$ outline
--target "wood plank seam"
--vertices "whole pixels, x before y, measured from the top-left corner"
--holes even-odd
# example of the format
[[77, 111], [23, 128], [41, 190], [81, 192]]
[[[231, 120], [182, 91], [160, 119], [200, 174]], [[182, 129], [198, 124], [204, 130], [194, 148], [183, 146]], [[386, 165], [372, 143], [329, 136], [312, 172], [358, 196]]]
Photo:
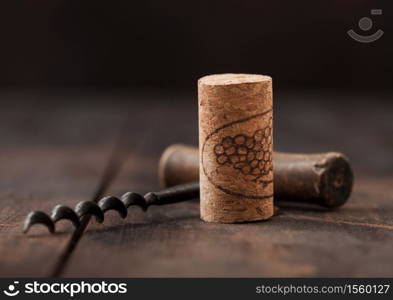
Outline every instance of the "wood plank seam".
[[[97, 203], [113, 181], [120, 170], [122, 163], [124, 160], [125, 153], [122, 153], [122, 148], [124, 133], [122, 129], [117, 141], [111, 153], [107, 164], [103, 172], [103, 174], [95, 192], [90, 200]], [[91, 216], [87, 215], [81, 219], [81, 223], [79, 227], [75, 229], [70, 238], [64, 250], [59, 257], [49, 277], [60, 277], [70, 258], [74, 250], [82, 236], [89, 223]]]

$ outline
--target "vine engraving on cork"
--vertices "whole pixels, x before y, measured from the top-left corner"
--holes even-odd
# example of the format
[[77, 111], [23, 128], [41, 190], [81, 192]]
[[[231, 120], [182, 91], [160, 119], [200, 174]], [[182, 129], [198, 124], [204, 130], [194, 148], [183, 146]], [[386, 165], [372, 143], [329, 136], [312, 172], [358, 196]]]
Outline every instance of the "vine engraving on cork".
[[[201, 154], [201, 158], [203, 169], [203, 173], [214, 186], [229, 195], [254, 199], [263, 199], [272, 197], [272, 194], [264, 194], [262, 187], [264, 188], [272, 183], [272, 174], [273, 170], [272, 163], [272, 109], [271, 110], [229, 123], [216, 129], [207, 136], [203, 145]], [[248, 122], [255, 122], [269, 125], [247, 133], [244, 128], [255, 128], [255, 126], [243, 126]], [[227, 177], [232, 178], [232, 182], [228, 182]], [[243, 189], [246, 185], [247, 189]], [[233, 176], [226, 176], [229, 174]]]

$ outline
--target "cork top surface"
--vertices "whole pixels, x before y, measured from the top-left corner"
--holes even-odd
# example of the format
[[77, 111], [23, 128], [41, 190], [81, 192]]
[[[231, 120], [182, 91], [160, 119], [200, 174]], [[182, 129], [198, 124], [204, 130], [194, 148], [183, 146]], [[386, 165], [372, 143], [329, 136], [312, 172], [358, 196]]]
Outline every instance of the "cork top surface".
[[218, 74], [205, 76], [199, 79], [198, 83], [200, 84], [207, 85], [215, 85], [213, 86], [221, 85], [225, 85], [242, 84], [247, 83], [264, 82], [268, 82], [272, 80], [270, 76], [263, 75], [257, 74], [241, 74], [228, 73], [224, 74]]

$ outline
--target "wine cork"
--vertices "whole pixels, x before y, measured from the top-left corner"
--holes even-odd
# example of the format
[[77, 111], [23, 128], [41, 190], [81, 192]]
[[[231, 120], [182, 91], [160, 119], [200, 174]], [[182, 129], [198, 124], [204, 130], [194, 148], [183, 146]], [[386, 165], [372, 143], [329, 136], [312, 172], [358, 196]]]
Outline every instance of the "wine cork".
[[247, 74], [219, 74], [202, 77], [198, 82], [199, 114], [200, 205], [201, 217], [204, 221], [210, 222], [233, 223], [269, 219], [273, 214], [273, 184], [272, 151], [272, 80], [270, 76]]

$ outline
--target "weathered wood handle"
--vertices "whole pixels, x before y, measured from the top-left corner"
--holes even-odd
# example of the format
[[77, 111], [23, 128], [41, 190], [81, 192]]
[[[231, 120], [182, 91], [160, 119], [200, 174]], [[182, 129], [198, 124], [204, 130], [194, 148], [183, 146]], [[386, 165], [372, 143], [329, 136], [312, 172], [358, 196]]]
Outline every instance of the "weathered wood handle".
[[[347, 159], [343, 154], [335, 152], [320, 153], [314, 154], [301, 154], [274, 152], [273, 157], [274, 187], [274, 199], [279, 201], [306, 202], [322, 205], [328, 207], [336, 207], [344, 204], [348, 199], [351, 193], [353, 182], [353, 174], [349, 163]], [[191, 182], [198, 181], [199, 177], [199, 161], [198, 148], [179, 144], [168, 147], [162, 154], [159, 165], [159, 179], [162, 187], [168, 187]]]

